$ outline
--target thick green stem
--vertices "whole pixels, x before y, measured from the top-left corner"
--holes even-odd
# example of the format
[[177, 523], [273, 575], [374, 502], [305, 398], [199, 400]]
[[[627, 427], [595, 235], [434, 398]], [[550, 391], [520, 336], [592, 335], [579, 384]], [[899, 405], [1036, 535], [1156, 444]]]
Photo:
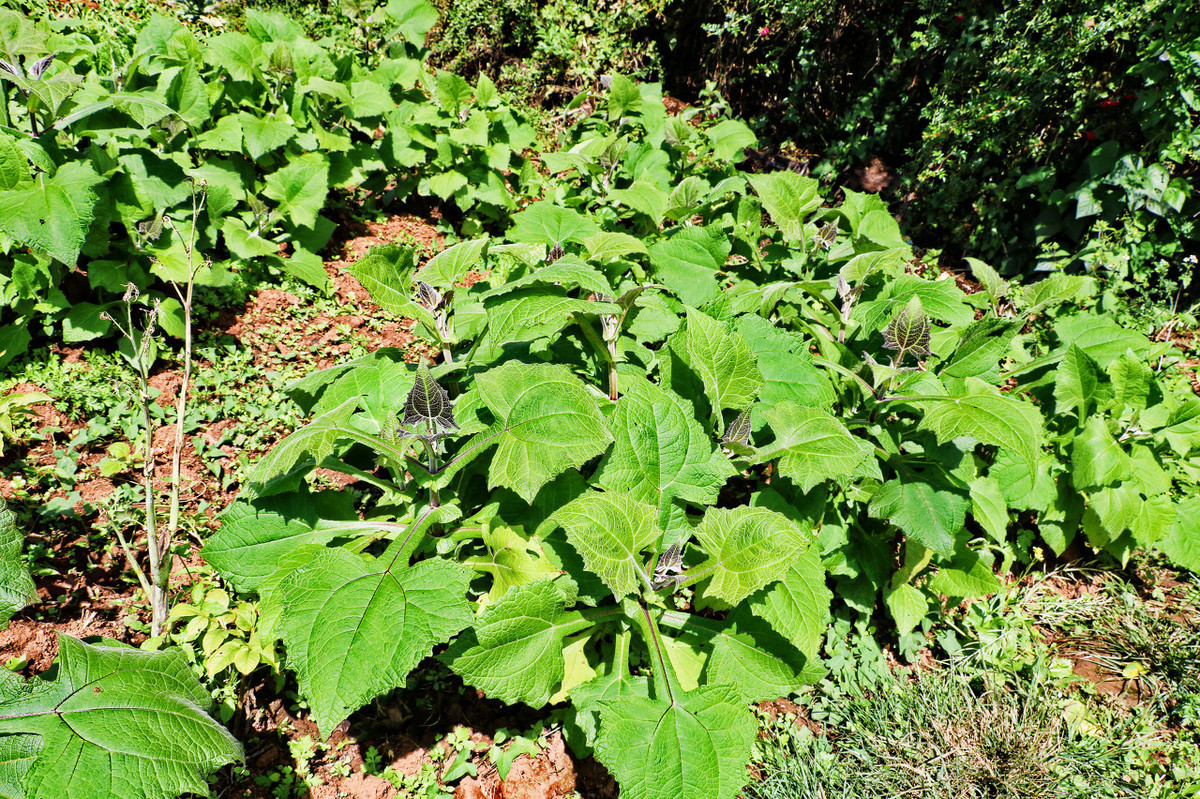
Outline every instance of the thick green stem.
[[678, 678], [668, 657], [661, 633], [655, 620], [644, 603], [625, 598], [622, 604], [629, 618], [638, 629], [647, 645], [655, 665], [654, 672], [654, 683], [660, 698], [665, 698], [674, 705], [676, 701], [675, 693], [683, 693]]

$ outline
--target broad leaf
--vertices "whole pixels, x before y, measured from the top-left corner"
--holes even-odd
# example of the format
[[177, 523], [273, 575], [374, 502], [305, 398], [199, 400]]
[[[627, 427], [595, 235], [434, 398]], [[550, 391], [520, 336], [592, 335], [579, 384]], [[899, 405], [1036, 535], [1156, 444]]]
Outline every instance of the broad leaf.
[[465, 594], [472, 574], [462, 565], [441, 559], [420, 561], [411, 567], [397, 557], [367, 558], [341, 548], [321, 551], [309, 564], [295, 571], [281, 584], [283, 611], [280, 625], [289, 660], [320, 729], [325, 736], [351, 713], [376, 696], [403, 685], [409, 672], [438, 645], [471, 624], [471, 610]]
[[872, 517], [886, 520], [897, 526], [908, 536], [941, 555], [951, 557], [955, 550], [955, 536], [964, 524], [969, 499], [961, 493], [939, 488], [921, 479], [907, 476], [887, 481], [872, 498], [869, 507], [869, 512]]
[[786, 400], [765, 411], [766, 418], [777, 439], [760, 454], [763, 461], [778, 457], [780, 474], [794, 481], [805, 493], [824, 480], [852, 476], [866, 456], [863, 449], [840, 421], [827, 412]]
[[761, 198], [764, 208], [787, 241], [798, 242], [806, 239], [805, 222], [811, 213], [821, 206], [822, 200], [818, 192], [819, 184], [816, 179], [787, 171], [779, 171], [748, 176], [751, 185]]
[[624, 492], [633, 500], [658, 506], [658, 525], [667, 531], [683, 521], [681, 510], [674, 505], [679, 499], [703, 506], [715, 504], [721, 487], [736, 471], [725, 456], [719, 452], [694, 418], [693, 411], [681, 398], [642, 379], [637, 379], [623, 386], [623, 395], [608, 422], [615, 440], [614, 447], [599, 467], [594, 478], [606, 491]]
[[294, 227], [312, 227], [325, 202], [329, 187], [329, 162], [323, 153], [309, 153], [288, 160], [285, 166], [267, 176], [263, 195], [278, 202], [277, 212]]
[[[6, 696], [0, 707], [0, 743], [9, 741], [8, 735], [19, 734], [21, 755], [29, 758], [33, 744], [25, 735], [40, 736], [40, 751], [22, 781], [27, 799], [172, 799], [182, 793], [208, 793], [204, 775], [243, 757], [241, 745], [205, 712], [212, 702], [179, 650], [152, 652], [113, 646], [89, 645], [67, 635], [60, 635], [57, 670], [52, 681], [39, 677]], [[0, 747], [10, 758], [15, 751], [2, 743]]]
[[581, 466], [585, 461], [602, 453], [612, 441], [595, 399], [565, 367], [511, 362], [476, 376], [480, 398], [498, 421], [464, 445], [464, 454], [495, 444], [496, 450], [488, 471], [488, 488], [509, 487], [530, 502], [545, 483], [563, 471]]
[[545, 705], [556, 687], [565, 677], [564, 637], [585, 628], [590, 624], [578, 613], [564, 611], [566, 599], [561, 589], [551, 582], [544, 580], [513, 588], [500, 601], [484, 610], [472, 629], [460, 635], [441, 658], [471, 685], [485, 692], [489, 697], [510, 703], [523, 702], [535, 708]]
[[744, 785], [747, 779], [745, 768], [757, 726], [751, 713], [732, 688], [727, 686], [711, 686], [672, 696], [651, 699], [632, 696], [602, 703], [601, 724], [596, 746], [596, 756], [617, 779], [623, 796], [633, 799], [731, 799]]
[[97, 197], [94, 188], [103, 179], [92, 170], [88, 161], [72, 161], [59, 168], [51, 179], [41, 175], [32, 186], [0, 191], [0, 232], [25, 245], [47, 253], [68, 266], [74, 266], [93, 219]]
[[649, 249], [650, 259], [654, 267], [656, 277], [678, 295], [685, 303], [697, 307], [715, 298], [719, 291], [718, 276], [724, 269], [732, 247], [731, 242], [720, 227], [715, 225], [708, 228], [686, 227], [671, 237], [652, 244]]
[[551, 517], [553, 522], [564, 529], [571, 544], [580, 553], [587, 569], [599, 576], [618, 598], [635, 593], [640, 585], [648, 581], [645, 572], [645, 559], [640, 552], [658, 541], [661, 534], [654, 521], [656, 515], [653, 507], [634, 501], [620, 493], [590, 493], [576, 499], [562, 508]]
[[977, 379], [967, 378], [968, 394], [934, 399], [923, 403], [925, 414], [918, 428], [932, 430], [940, 442], [945, 443], [962, 436], [969, 436], [983, 443], [999, 446], [1018, 454], [1027, 464], [1031, 472], [1035, 470], [1044, 439], [1041, 415], [1034, 406], [997, 392]]
[[37, 600], [35, 586], [27, 569], [21, 561], [23, 537], [14, 522], [15, 515], [0, 503], [0, 625], [4, 624], [13, 614]]
[[777, 581], [749, 597], [746, 604], [776, 632], [783, 636], [809, 660], [815, 660], [830, 619], [830, 608], [833, 596], [826, 584], [825, 569], [820, 558], [820, 553], [814, 541], [795, 557]]
[[703, 592], [705, 596], [717, 598], [734, 605], [754, 592], [779, 578], [807, 548], [806, 533], [785, 516], [762, 507], [710, 508], [694, 534], [702, 549], [709, 557], [695, 568], [702, 574], [713, 574]]
[[751, 349], [741, 337], [727, 326], [688, 306], [686, 327], [671, 339], [673, 348], [684, 362], [700, 377], [710, 403], [717, 409], [745, 409], [762, 389], [763, 379]]
[[786, 331], [755, 314], [748, 314], [737, 319], [737, 332], [752, 350], [764, 381], [759, 400], [768, 408], [785, 401], [793, 401], [801, 405], [829, 409], [835, 400], [834, 390], [825, 374], [814, 365], [803, 336]]
[[513, 225], [508, 234], [512, 241], [544, 244], [548, 247], [561, 247], [570, 242], [582, 243], [586, 238], [599, 232], [599, 227], [589, 218], [573, 210], [560, 207], [549, 201], [539, 201], [528, 205], [523, 211], [513, 216]]
[[453, 289], [469, 272], [483, 261], [483, 254], [489, 239], [482, 238], [463, 242], [451, 246], [435, 256], [418, 272], [417, 278], [444, 291]]

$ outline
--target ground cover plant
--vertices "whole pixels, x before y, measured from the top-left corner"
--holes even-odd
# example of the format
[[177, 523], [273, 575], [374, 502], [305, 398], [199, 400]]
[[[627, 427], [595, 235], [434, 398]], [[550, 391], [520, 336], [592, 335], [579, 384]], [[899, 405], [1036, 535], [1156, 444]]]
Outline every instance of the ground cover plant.
[[[142, 127], [154, 159], [178, 146], [178, 185], [156, 176], [156, 190], [205, 183], [207, 217], [181, 222], [176, 204], [140, 206], [118, 225], [120, 198], [93, 192], [96, 210], [147, 259], [149, 298], [173, 279], [162, 235], [217, 253], [227, 288], [284, 273], [329, 290], [338, 274], [297, 226], [313, 231], [346, 187], [378, 204], [429, 194], [465, 212], [431, 259], [415, 243], [385, 242], [346, 269], [380, 313], [410, 320], [421, 347], [382, 346], [297, 377], [286, 393], [309, 420], [252, 463], [213, 469], [212, 478], [241, 489], [199, 551], [164, 548], [203, 572], [157, 633], [135, 650], [63, 638], [57, 667], [29, 680], [5, 677], [0, 726], [6, 790], [23, 796], [161, 794], [205, 790], [199, 775], [241, 757], [240, 744], [206, 713], [213, 697], [230, 724], [255, 702], [245, 680], [261, 666], [273, 669], [314, 726], [292, 740], [293, 773], [276, 775], [280, 792], [302, 791], [357, 711], [434, 674], [553, 720], [552, 734], [496, 735], [488, 755], [498, 771], [555, 740], [601, 761], [628, 797], [736, 796], [747, 783], [759, 725], [750, 708], [821, 682], [850, 623], [888, 638], [899, 657], [916, 661], [932, 641], [952, 653], [944, 610], [1000, 591], [1007, 572], [1087, 552], [1124, 565], [1148, 552], [1183, 569], [1200, 570], [1200, 404], [1180, 370], [1180, 349], [1120, 323], [1122, 288], [1063, 270], [1037, 282], [1010, 281], [976, 258], [959, 277], [939, 268], [937, 253], [916, 253], [880, 197], [846, 189], [837, 198], [795, 171], [747, 172], [740, 168], [758, 136], [716, 104], [669, 113], [660, 87], [617, 76], [575, 98], [556, 145], [531, 154], [532, 133], [484, 76], [475, 83], [422, 66], [418, 47], [435, 20], [421, 4], [393, 4], [361, 27], [389, 26], [393, 47], [375, 57], [310, 40], [285, 16], [250, 9], [245, 30], [202, 39], [165, 17], [150, 21], [111, 63], [159, 63], [138, 101], [98, 79], [96, 108], [78, 105], [94, 68], [87, 39], [5, 16], [28, 103], [12, 144], [12, 218], [31, 212], [30, 192], [70, 198], [63, 171], [120, 180], [127, 127], [111, 132], [113, 114], [166, 103], [157, 95], [189, 71], [221, 77], [202, 96], [227, 104], [190, 131], [170, 132], [167, 112]], [[15, 302], [20, 330], [31, 313], [66, 324], [81, 303], [110, 314], [116, 300], [55, 305], [92, 230], [54, 267], [44, 260], [55, 245], [27, 219], [7, 228], [15, 276], [36, 265], [42, 293]], [[437, 765], [395, 785], [433, 795], [477, 766], [469, 734], [450, 731]], [[139, 464], [149, 476], [140, 498], [153, 494], [155, 410], [147, 405], [109, 457], [113, 475]], [[4, 596], [14, 613], [32, 598], [17, 531], [4, 526]], [[288, 138], [255, 156], [247, 132], [288, 115]], [[51, 106], [33, 82], [76, 74], [84, 87]], [[252, 224], [264, 248], [240, 253], [225, 225]], [[237, 199], [224, 198], [218, 162], [246, 180]], [[196, 385], [208, 414], [221, 393], [199, 371]], [[218, 362], [221, 345], [200, 338], [196, 352]], [[62, 751], [79, 755], [75, 772], [54, 769]], [[117, 740], [85, 735], [87, 724], [111, 726]], [[193, 735], [204, 742], [185, 753], [167, 743]], [[295, 193], [273, 191], [282, 172], [295, 178]], [[210, 146], [237, 127], [236, 149]], [[156, 736], [155, 720], [166, 711], [175, 727]], [[73, 42], [81, 56], [43, 55]], [[181, 406], [179, 432], [194, 424]]]

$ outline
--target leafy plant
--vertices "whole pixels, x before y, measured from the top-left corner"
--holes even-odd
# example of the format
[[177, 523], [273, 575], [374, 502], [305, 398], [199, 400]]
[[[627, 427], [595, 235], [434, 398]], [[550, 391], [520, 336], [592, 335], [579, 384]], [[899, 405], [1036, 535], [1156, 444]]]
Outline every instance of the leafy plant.
[[[1167, 351], [1090, 310], [1059, 310], [1086, 303], [1094, 283], [1064, 276], [1020, 290], [977, 262], [986, 291], [970, 296], [918, 263], [877, 197], [848, 192], [842, 205], [825, 209], [815, 181], [792, 173], [740, 176], [729, 167], [750, 133], [733, 120], [698, 130], [669, 120], [654, 89], [614, 79], [606, 104], [570, 134], [578, 143], [548, 162], [559, 175], [555, 195], [516, 213], [505, 243], [460, 243], [417, 271], [404, 251], [385, 249], [358, 272], [377, 303], [417, 317], [443, 349], [441, 364], [413, 369], [387, 349], [294, 383], [292, 394], [314, 417], [256, 465], [247, 491], [203, 552], [237, 590], [259, 594], [267, 636], [278, 635], [321, 730], [327, 731], [374, 697], [400, 686], [418, 661], [446, 642], [441, 659], [468, 683], [506, 702], [567, 703], [569, 739], [578, 751], [594, 750], [631, 796], [732, 796], [741, 788], [755, 728], [747, 703], [780, 696], [822, 675], [816, 657], [834, 596], [865, 614], [881, 599], [908, 650], [938, 597], [970, 598], [998, 590], [997, 567], [1030, 555], [1009, 528], [1021, 509], [1043, 508], [1045, 539], [1059, 552], [1078, 532], [1119, 556], [1134, 544], [1181, 552], [1194, 545], [1192, 527], [1177, 521], [1173, 487], [1195, 468], [1189, 404], [1159, 388], [1148, 365]], [[374, 487], [379, 499], [360, 513], [336, 493], [310, 491], [307, 477], [317, 465], [345, 472]], [[1163, 463], [1163, 479], [1140, 482], [1126, 462]], [[674, 162], [689, 173], [668, 191], [654, 185]], [[1109, 512], [1117, 500], [1154, 508], [1153, 517]], [[1059, 312], [1047, 329], [1020, 330], [1048, 309]], [[457, 288], [470, 270], [484, 277], [466, 289]]]
[[112, 645], [89, 645], [67, 635], [60, 635], [57, 667], [52, 673], [26, 683], [9, 671], [0, 672], [0, 747], [4, 754], [0, 782], [10, 794], [38, 799], [82, 793], [97, 797], [143, 796], [170, 799], [183, 792], [207, 792], [203, 775], [242, 757], [242, 746], [205, 712], [209, 697], [197, 683], [179, 652], [148, 652]]

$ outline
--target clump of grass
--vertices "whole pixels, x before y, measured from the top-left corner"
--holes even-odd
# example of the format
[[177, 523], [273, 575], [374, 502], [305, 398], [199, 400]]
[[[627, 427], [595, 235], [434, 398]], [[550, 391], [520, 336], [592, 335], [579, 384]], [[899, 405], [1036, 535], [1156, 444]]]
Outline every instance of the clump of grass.
[[889, 797], [921, 799], [1073, 799], [1077, 797], [1119, 797], [1139, 795], [1125, 790], [1116, 774], [1124, 765], [1123, 745], [1074, 738], [1065, 726], [1059, 704], [1035, 683], [1016, 690], [1009, 688], [983, 689], [978, 681], [949, 670], [923, 673], [918, 680], [885, 682], [879, 689], [854, 696], [843, 696], [834, 706], [820, 694], [813, 698], [815, 714], [825, 716], [824, 735], [815, 735], [785, 717], [769, 728], [758, 745], [758, 766], [765, 778], [747, 788], [746, 799], [885, 799]]

